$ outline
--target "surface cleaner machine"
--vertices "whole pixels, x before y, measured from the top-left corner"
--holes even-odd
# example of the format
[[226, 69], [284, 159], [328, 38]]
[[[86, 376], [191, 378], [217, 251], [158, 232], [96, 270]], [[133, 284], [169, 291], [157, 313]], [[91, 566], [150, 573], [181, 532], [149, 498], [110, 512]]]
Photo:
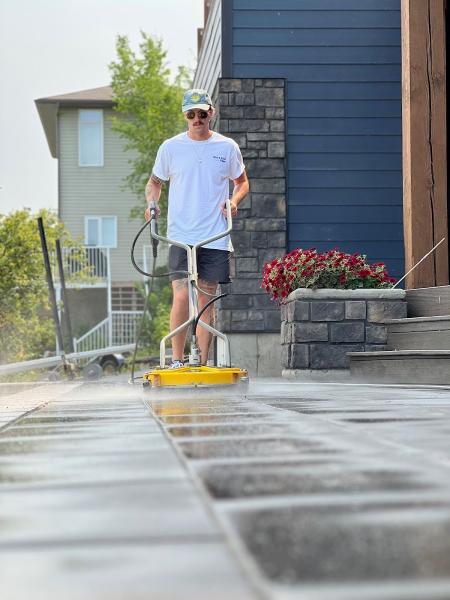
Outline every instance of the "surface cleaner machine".
[[[226, 201], [227, 229], [221, 233], [200, 242], [192, 247], [183, 243], [163, 237], [158, 234], [157, 221], [157, 207], [155, 201], [149, 205], [151, 217], [150, 226], [153, 240], [166, 242], [184, 249], [187, 254], [187, 270], [189, 313], [188, 320], [161, 339], [160, 346], [160, 363], [158, 367], [146, 372], [143, 376], [143, 387], [187, 386], [191, 387], [204, 386], [222, 386], [237, 385], [242, 388], [248, 386], [248, 374], [246, 370], [231, 366], [230, 345], [229, 340], [225, 334], [201, 320], [202, 314], [216, 301], [227, 294], [212, 296], [200, 312], [198, 305], [198, 295], [201, 290], [198, 285], [197, 258], [197, 250], [201, 247], [228, 235], [232, 228], [232, 222], [230, 200]], [[190, 349], [188, 363], [183, 367], [172, 369], [166, 367], [166, 344], [171, 338], [186, 329], [190, 329]], [[222, 341], [223, 350], [221, 359], [216, 358], [217, 366], [207, 366], [201, 365], [201, 358], [196, 336], [197, 327], [202, 327]]]

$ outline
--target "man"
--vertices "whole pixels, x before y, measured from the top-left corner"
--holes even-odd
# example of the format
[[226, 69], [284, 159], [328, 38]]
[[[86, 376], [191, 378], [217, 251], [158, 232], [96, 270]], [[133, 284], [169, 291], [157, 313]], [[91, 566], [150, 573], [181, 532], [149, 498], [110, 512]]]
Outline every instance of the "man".
[[[159, 201], [162, 186], [165, 182], [170, 181], [168, 207], [168, 237], [191, 246], [226, 229], [226, 217], [225, 202], [229, 195], [229, 180], [234, 182], [234, 190], [230, 201], [232, 216], [236, 216], [239, 205], [250, 189], [239, 147], [233, 140], [211, 130], [210, 123], [215, 111], [208, 91], [201, 89], [191, 89], [184, 94], [182, 107], [188, 130], [167, 140], [159, 148], [153, 170], [145, 190], [147, 202]], [[229, 235], [198, 249], [198, 285], [205, 293], [199, 292], [199, 309], [201, 310], [216, 291], [219, 283], [227, 283], [229, 279], [229, 261], [232, 248]], [[186, 275], [174, 273], [171, 277], [173, 292], [173, 299], [170, 317], [171, 332], [188, 319], [188, 291]], [[182, 367], [186, 334], [186, 330], [172, 337], [172, 369]], [[171, 272], [187, 269], [187, 259], [185, 250], [173, 245], [169, 248], [169, 268]], [[197, 327], [197, 334], [202, 364], [206, 364], [212, 335], [202, 327]], [[202, 320], [211, 325], [213, 310], [212, 305], [202, 314]], [[150, 220], [150, 211], [148, 207], [145, 213], [146, 220]]]

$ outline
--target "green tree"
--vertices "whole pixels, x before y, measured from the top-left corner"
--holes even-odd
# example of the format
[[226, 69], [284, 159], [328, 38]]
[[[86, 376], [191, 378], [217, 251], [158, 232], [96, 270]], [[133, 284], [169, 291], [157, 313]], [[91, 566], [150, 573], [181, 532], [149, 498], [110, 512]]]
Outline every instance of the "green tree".
[[54, 213], [43, 209], [37, 215], [33, 215], [27, 210], [19, 210], [6, 215], [0, 215], [0, 363], [18, 361], [41, 357], [46, 350], [55, 350], [55, 333], [50, 311], [42, 252], [36, 218], [40, 216], [43, 218], [49, 250], [53, 250], [58, 237], [63, 245], [75, 245]]
[[[163, 49], [162, 41], [142, 33], [138, 54], [133, 51], [126, 36], [118, 36], [116, 44], [117, 60], [109, 65], [111, 74], [116, 113], [112, 118], [112, 127], [125, 141], [125, 150], [129, 152], [130, 173], [124, 183], [138, 199], [138, 203], [131, 211], [131, 217], [136, 217], [142, 220], [144, 209], [146, 205], [144, 191], [159, 147], [163, 141], [185, 130], [185, 124], [181, 109], [182, 95], [190, 85], [190, 76], [187, 67], [179, 67], [174, 78], [167, 66], [167, 52]], [[168, 333], [171, 290], [169, 282], [164, 278], [155, 280], [149, 302], [149, 311], [151, 318], [147, 317], [142, 334], [142, 343], [151, 354], [159, 355], [159, 339]], [[161, 207], [160, 230], [165, 231], [167, 203], [167, 187], [162, 190], [160, 202]]]
[[[145, 203], [144, 190], [159, 147], [164, 140], [180, 132], [185, 128], [181, 107], [183, 91], [190, 85], [188, 71], [185, 67], [179, 67], [173, 82], [166, 61], [167, 52], [163, 49], [162, 42], [142, 32], [138, 55], [131, 49], [127, 36], [118, 36], [116, 44], [117, 60], [109, 65], [115, 102], [116, 115], [112, 117], [112, 127], [126, 141], [125, 149], [130, 151], [130, 160], [131, 171], [126, 180], [126, 184], [141, 202], [133, 209], [131, 215], [142, 218]], [[163, 190], [161, 201], [164, 217], [167, 200], [167, 190]]]

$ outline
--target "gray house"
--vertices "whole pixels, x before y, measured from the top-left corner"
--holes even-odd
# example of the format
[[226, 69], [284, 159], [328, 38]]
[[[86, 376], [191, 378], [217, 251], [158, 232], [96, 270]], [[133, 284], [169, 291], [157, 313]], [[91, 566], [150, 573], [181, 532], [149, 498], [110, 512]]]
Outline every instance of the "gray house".
[[[81, 282], [74, 282], [78, 264], [67, 255], [65, 260], [70, 290], [70, 308], [75, 329], [76, 345], [80, 350], [95, 348], [102, 344], [117, 344], [134, 342], [136, 322], [142, 310], [142, 298], [135, 288], [135, 284], [143, 278], [134, 270], [130, 260], [130, 245], [140, 225], [138, 221], [130, 219], [130, 211], [137, 201], [130, 191], [124, 189], [124, 179], [129, 172], [129, 153], [124, 152], [124, 141], [112, 130], [110, 117], [113, 113], [112, 88], [105, 87], [38, 99], [36, 103], [52, 157], [58, 159], [58, 216], [74, 237], [80, 239], [86, 249], [86, 260], [91, 267], [92, 277]], [[142, 243], [136, 247], [136, 254], [142, 266], [150, 255], [149, 248], [144, 248]]]

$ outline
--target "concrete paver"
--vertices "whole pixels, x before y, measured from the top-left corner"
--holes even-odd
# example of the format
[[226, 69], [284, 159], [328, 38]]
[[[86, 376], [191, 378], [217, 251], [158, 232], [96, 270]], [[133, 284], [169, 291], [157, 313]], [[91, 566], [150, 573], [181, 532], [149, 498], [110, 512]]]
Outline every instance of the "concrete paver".
[[0, 552], [0, 589], [5, 600], [49, 600], [195, 600], [205, 599], [220, 600], [247, 600], [253, 597], [230, 558], [230, 554], [222, 542], [208, 542], [144, 544], [125, 544], [91, 545], [24, 548], [7, 553]]
[[36, 399], [30, 390], [27, 407], [33, 411], [23, 411], [25, 399], [19, 397], [13, 420], [0, 431], [0, 596], [6, 600], [39, 599], [125, 599], [186, 600], [203, 598], [248, 600], [257, 597], [245, 579], [228, 548], [223, 534], [160, 427], [144, 405], [138, 387], [99, 385], [90, 385], [53, 387], [51, 399]]
[[15, 420], [0, 430], [0, 592], [3, 598], [18, 600], [28, 598], [107, 599], [209, 600], [262, 598], [276, 600], [450, 600], [450, 389], [291, 382], [269, 380], [253, 383], [246, 398], [229, 391], [189, 390], [145, 394], [139, 387], [103, 384], [52, 387], [52, 396], [31, 396], [10, 412]]
[[[230, 415], [230, 435], [225, 435], [224, 407], [229, 402], [215, 400], [209, 407], [204, 397], [197, 409], [202, 416], [196, 426], [194, 401], [152, 399], [151, 405], [187, 462], [188, 467], [203, 485], [224, 528], [247, 564], [250, 558], [249, 574], [265, 583], [265, 596], [278, 600], [292, 598], [331, 600], [407, 599], [450, 598], [450, 444], [448, 433], [450, 422], [450, 390], [354, 385], [266, 383], [252, 387], [248, 398], [233, 404], [234, 415]], [[236, 413], [245, 410], [246, 417], [240, 419]], [[251, 432], [249, 414], [256, 424]]]
[[[52, 400], [61, 396], [62, 391], [61, 387], [53, 384], [46, 384], [36, 383], [32, 384], [20, 383], [18, 384], [10, 383], [8, 384], [0, 384], [0, 430], [25, 414], [45, 405]], [[75, 389], [79, 384], [74, 383], [65, 385], [65, 392]]]

